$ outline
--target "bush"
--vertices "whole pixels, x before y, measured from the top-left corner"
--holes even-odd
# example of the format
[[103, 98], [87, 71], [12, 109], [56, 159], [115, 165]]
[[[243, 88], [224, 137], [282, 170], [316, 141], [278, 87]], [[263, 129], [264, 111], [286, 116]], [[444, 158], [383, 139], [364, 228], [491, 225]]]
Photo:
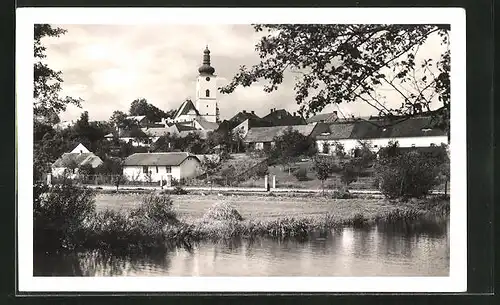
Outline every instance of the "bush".
[[216, 203], [211, 207], [209, 209], [205, 214], [203, 218], [205, 219], [216, 220], [228, 220], [239, 221], [243, 220], [242, 216], [240, 214], [232, 205], [227, 202], [219, 202], [217, 203]]
[[382, 160], [377, 168], [377, 177], [381, 183], [381, 191], [387, 197], [393, 199], [403, 197], [414, 197], [419, 198], [424, 197], [429, 194], [430, 190], [437, 184], [437, 176], [439, 168], [437, 166], [437, 160], [423, 155], [415, 151], [410, 152]]
[[92, 190], [75, 186], [70, 183], [65, 183], [50, 187], [39, 185], [33, 185], [34, 197], [34, 249], [49, 252], [57, 252], [64, 249], [71, 250], [77, 248], [80, 244], [85, 232], [85, 225], [93, 218], [95, 211], [94, 193]]
[[167, 195], [154, 192], [149, 194], [143, 198], [142, 204], [136, 209], [131, 212], [131, 217], [150, 218], [155, 222], [163, 226], [167, 224], [177, 223], [178, 222], [175, 211], [173, 210], [173, 206], [171, 198]]
[[307, 181], [308, 179], [307, 173], [307, 169], [304, 167], [302, 167], [294, 171], [294, 175], [297, 179], [299, 181]]

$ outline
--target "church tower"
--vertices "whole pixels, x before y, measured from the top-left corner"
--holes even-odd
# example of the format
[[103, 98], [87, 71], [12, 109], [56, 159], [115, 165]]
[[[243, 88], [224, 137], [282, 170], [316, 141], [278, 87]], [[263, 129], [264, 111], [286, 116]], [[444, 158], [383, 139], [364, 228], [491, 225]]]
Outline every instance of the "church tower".
[[219, 113], [217, 101], [217, 88], [215, 70], [210, 64], [210, 51], [207, 46], [204, 51], [203, 60], [203, 64], [198, 68], [199, 76], [197, 77], [195, 106], [200, 115], [208, 122], [219, 122]]

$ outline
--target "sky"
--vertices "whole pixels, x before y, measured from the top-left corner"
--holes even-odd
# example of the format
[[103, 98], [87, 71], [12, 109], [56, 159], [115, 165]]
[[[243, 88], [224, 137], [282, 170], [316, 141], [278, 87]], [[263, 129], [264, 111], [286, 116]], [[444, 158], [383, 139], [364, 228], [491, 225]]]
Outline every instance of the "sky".
[[[115, 109], [127, 112], [132, 101], [138, 98], [145, 98], [150, 103], [165, 111], [178, 108], [187, 97], [194, 100], [197, 71], [202, 62], [203, 51], [208, 44], [211, 53], [211, 64], [215, 68], [219, 87], [227, 84], [242, 64], [250, 66], [259, 62], [259, 57], [255, 47], [262, 34], [256, 33], [250, 25], [239, 24], [183, 25], [162, 24], [154, 25], [59, 25], [54, 25], [66, 29], [67, 33], [57, 38], [47, 38], [42, 41], [46, 47], [46, 62], [52, 69], [62, 71], [63, 82], [61, 94], [83, 99], [82, 108], [71, 106], [60, 116], [62, 121], [76, 120], [83, 111], [88, 111], [91, 120], [107, 120]], [[218, 102], [222, 119], [228, 119], [241, 110], [253, 111], [260, 116], [268, 114], [271, 108], [285, 108], [291, 113], [298, 110], [293, 89], [295, 82], [294, 77], [286, 77], [278, 90], [270, 94], [263, 91], [263, 83], [257, 83], [245, 88], [239, 87], [231, 94], [218, 94]], [[378, 113], [375, 109], [363, 102], [353, 102], [339, 106], [327, 107], [324, 112], [339, 110], [345, 116], [366, 116]], [[426, 56], [437, 57], [440, 53], [439, 40], [431, 37], [419, 52]], [[397, 94], [387, 89], [380, 91], [387, 97], [388, 105], [401, 105], [401, 100]]]

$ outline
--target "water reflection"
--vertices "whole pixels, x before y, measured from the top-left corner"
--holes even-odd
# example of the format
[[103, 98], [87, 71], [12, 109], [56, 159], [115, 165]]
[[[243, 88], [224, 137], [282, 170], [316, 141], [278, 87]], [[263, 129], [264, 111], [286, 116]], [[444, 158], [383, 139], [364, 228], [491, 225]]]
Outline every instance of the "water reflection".
[[145, 255], [121, 257], [94, 252], [88, 252], [62, 256], [35, 255], [35, 275], [84, 276], [262, 276], [447, 276], [449, 272], [449, 228], [447, 222], [431, 226], [429, 230], [420, 230], [416, 227], [399, 230], [395, 226], [381, 224], [368, 229], [357, 229], [347, 228], [325, 232], [312, 232], [308, 242], [300, 242], [288, 240], [255, 239], [251, 241], [235, 240], [222, 243], [202, 243], [197, 245], [190, 251], [180, 248]]

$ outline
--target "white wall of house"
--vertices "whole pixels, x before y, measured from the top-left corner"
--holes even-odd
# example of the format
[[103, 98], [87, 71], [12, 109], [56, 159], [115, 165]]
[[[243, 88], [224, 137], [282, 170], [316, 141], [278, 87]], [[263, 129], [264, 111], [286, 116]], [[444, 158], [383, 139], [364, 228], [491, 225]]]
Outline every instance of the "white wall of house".
[[[430, 136], [428, 137], [408, 137], [388, 138], [384, 138], [364, 140], [362, 141], [368, 141], [371, 145], [373, 151], [378, 151], [380, 148], [385, 147], [392, 141], [397, 141], [400, 147], [428, 147], [432, 144], [439, 146], [443, 143], [448, 144], [447, 136]], [[338, 140], [318, 140], [316, 141], [319, 154], [323, 152], [323, 146], [325, 142], [332, 146], [337, 142], [343, 145], [346, 153], [348, 153], [353, 149], [359, 146], [359, 140], [353, 139], [342, 139]], [[330, 149], [330, 152], [333, 152], [333, 149]]]
[[249, 120], [247, 119], [241, 123], [234, 128], [233, 130], [235, 133], [238, 129], [241, 130], [242, 133], [241, 134], [243, 139], [246, 136], [249, 130]]
[[179, 180], [182, 178], [189, 178], [197, 176], [200, 172], [201, 168], [200, 163], [195, 157], [189, 157], [178, 166], [153, 165], [143, 166], [123, 166], [123, 174], [128, 180], [135, 181], [148, 182], [148, 171], [151, 175], [151, 182], [158, 182], [163, 179], [163, 180], [167, 180], [167, 176], [170, 175], [173, 179]]
[[201, 172], [201, 164], [199, 160], [198, 162], [198, 159], [194, 157], [189, 157], [180, 164], [180, 175], [179, 173], [180, 178], [191, 178], [196, 176], [200, 174]]
[[168, 175], [178, 180], [180, 179], [180, 166], [148, 165], [150, 166], [123, 166], [123, 174], [129, 181], [135, 181], [148, 182], [148, 171], [151, 175], [151, 182], [159, 182], [162, 178], [166, 180]]

